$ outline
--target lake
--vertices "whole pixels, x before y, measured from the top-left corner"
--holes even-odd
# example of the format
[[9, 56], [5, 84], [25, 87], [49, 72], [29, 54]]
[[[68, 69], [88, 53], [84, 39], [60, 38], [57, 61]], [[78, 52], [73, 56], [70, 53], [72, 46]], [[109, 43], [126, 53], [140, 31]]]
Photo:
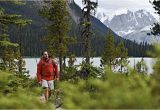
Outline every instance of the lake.
[[[36, 76], [37, 66], [38, 61], [39, 63], [40, 58], [24, 58], [24, 59], [26, 63], [26, 69], [29, 70], [29, 73], [31, 77], [35, 77]], [[155, 65], [155, 59], [151, 58], [144, 58], [144, 62], [146, 63], [148, 69], [147, 72], [149, 74], [153, 72], [153, 68], [152, 70], [154, 63]], [[142, 58], [129, 58], [129, 66], [133, 68], [135, 64], [137, 64], [138, 61], [141, 61]], [[100, 67], [100, 57], [94, 57], [96, 58], [92, 58], [91, 61], [93, 65], [93, 66]], [[77, 65], [81, 63], [82, 63], [83, 59], [84, 58], [76, 58], [75, 66], [76, 65]], [[66, 64], [68, 60], [69, 59], [66, 59]], [[67, 63], [66, 65], [68, 65]]]

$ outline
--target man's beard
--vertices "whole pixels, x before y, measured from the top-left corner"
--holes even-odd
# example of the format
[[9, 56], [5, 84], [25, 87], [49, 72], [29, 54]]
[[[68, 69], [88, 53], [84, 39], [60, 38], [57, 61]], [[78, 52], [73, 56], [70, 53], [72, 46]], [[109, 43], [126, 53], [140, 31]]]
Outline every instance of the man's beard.
[[50, 59], [47, 57], [43, 58], [47, 61]]

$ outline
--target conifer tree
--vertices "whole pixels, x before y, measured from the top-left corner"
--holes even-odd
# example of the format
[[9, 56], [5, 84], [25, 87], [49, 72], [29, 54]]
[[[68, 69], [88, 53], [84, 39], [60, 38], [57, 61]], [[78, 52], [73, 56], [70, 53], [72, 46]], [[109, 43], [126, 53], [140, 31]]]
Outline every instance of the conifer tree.
[[69, 19], [68, 15], [67, 6], [66, 0], [50, 0], [52, 1], [47, 1], [46, 3], [40, 11], [40, 15], [44, 17], [45, 18], [47, 18], [48, 22], [47, 28], [48, 34], [45, 38], [44, 40], [48, 47], [49, 53], [50, 53], [54, 56], [57, 56], [59, 58], [60, 68], [60, 76], [62, 76], [62, 70], [63, 68], [62, 63], [63, 59], [66, 54], [67, 53], [69, 44], [73, 42], [73, 38], [69, 37], [68, 38], [69, 26]]
[[8, 69], [14, 70], [16, 65], [15, 60], [16, 59], [18, 59], [20, 55], [19, 46], [18, 44], [10, 42], [9, 36], [8, 33], [8, 29], [10, 25], [23, 25], [28, 22], [23, 19], [22, 19], [21, 15], [11, 14], [7, 14], [3, 8], [0, 8], [0, 46], [1, 50], [0, 51], [1, 65], [1, 69], [5, 69], [10, 68]]
[[23, 73], [24, 68], [23, 67], [25, 66], [25, 62], [22, 57], [23, 52], [22, 41], [22, 37], [23, 37], [21, 33], [22, 33], [22, 27], [23, 27], [31, 23], [31, 20], [24, 20], [24, 19], [21, 21], [22, 22], [17, 25], [19, 31], [18, 38], [19, 49], [20, 55], [18, 59], [18, 71], [19, 73]]
[[113, 34], [109, 31], [108, 35], [106, 37], [106, 41], [104, 51], [101, 59], [101, 63], [104, 65], [108, 65], [110, 68], [111, 70], [112, 65], [115, 65], [116, 61], [116, 48], [115, 47]]
[[136, 65], [136, 69], [138, 72], [139, 73], [147, 73], [148, 68], [147, 67], [145, 63], [143, 58], [142, 57], [141, 61], [139, 61]]
[[127, 72], [127, 68], [126, 67], [128, 64], [129, 63], [128, 58], [128, 51], [124, 46], [123, 42], [121, 41], [118, 45], [116, 50], [117, 52], [117, 58], [120, 58], [118, 60], [118, 64], [120, 67], [119, 72], [123, 73], [121, 72]]
[[68, 65], [70, 67], [74, 66], [74, 64], [76, 60], [76, 56], [73, 54], [69, 56]]
[[[154, 27], [152, 28], [152, 32], [150, 32], [154, 35], [160, 35], [160, 21], [156, 23], [154, 23]], [[153, 6], [153, 7], [156, 11], [156, 12], [160, 17], [160, 0], [153, 0], [155, 1], [151, 2]]]
[[84, 52], [85, 60], [86, 64], [90, 64], [91, 50], [91, 40], [92, 36], [93, 32], [92, 34], [91, 24], [92, 26], [91, 21], [91, 14], [94, 13], [95, 15], [95, 8], [97, 7], [98, 3], [90, 0], [82, 0], [82, 2], [85, 6], [82, 11], [82, 16], [81, 21], [80, 23], [82, 27], [82, 31], [81, 35], [83, 40], [84, 48]]

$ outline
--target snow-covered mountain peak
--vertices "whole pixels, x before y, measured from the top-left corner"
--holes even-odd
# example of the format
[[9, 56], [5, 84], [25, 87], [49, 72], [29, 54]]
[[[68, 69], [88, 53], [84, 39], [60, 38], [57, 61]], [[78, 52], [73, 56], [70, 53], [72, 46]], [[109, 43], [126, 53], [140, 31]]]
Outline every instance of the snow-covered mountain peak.
[[124, 9], [119, 9], [112, 12], [112, 14], [110, 14], [104, 11], [105, 12], [99, 11], [101, 12], [96, 12], [98, 13], [94, 16], [97, 18], [102, 22], [104, 22], [106, 20], [111, 21], [112, 20], [114, 16], [118, 16], [124, 14], [130, 13], [131, 11], [126, 8], [122, 8]]
[[119, 9], [114, 12], [113, 15], [118, 16], [119, 15], [126, 14], [130, 12], [132, 12], [128, 10], [130, 9], [124, 8], [123, 9]]
[[[156, 19], [151, 15], [153, 14], [151, 14], [145, 10], [141, 9], [142, 10], [134, 11], [135, 12], [125, 9], [122, 14], [115, 14], [113, 17], [113, 15], [107, 18], [103, 23], [110, 28], [119, 35], [123, 37], [124, 36], [128, 34], [137, 30], [139, 30], [147, 26], [152, 25], [155, 21], [156, 23]], [[122, 12], [121, 10], [120, 12]]]
[[151, 28], [150, 30], [151, 26], [149, 26], [151, 25], [147, 26], [139, 30], [137, 30], [123, 37], [124, 38], [132, 41], [136, 41], [138, 43], [147, 42], [149, 44], [156, 43], [160, 42], [160, 36], [155, 36], [149, 33], [151, 33]]
[[141, 9], [135, 12], [140, 13], [142, 13], [146, 15], [150, 15], [151, 14], [147, 11], [143, 9]]
[[147, 26], [141, 29], [140, 31], [150, 31], [152, 27], [150, 24], [149, 26]]
[[97, 18], [102, 22], [103, 22], [110, 17], [108, 16], [103, 12], [101, 14], [100, 12], [96, 14], [96, 18]]

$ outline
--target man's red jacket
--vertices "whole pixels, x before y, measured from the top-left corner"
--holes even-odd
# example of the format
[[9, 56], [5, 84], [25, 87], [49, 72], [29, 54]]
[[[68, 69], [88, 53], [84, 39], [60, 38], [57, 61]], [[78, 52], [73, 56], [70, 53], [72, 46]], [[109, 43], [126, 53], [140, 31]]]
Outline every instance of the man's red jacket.
[[50, 80], [54, 80], [55, 75], [57, 79], [58, 77], [58, 67], [55, 62], [51, 59], [50, 58], [46, 60], [45, 59], [41, 59], [38, 64], [37, 67], [37, 74], [38, 82], [39, 82], [43, 79], [49, 81]]

